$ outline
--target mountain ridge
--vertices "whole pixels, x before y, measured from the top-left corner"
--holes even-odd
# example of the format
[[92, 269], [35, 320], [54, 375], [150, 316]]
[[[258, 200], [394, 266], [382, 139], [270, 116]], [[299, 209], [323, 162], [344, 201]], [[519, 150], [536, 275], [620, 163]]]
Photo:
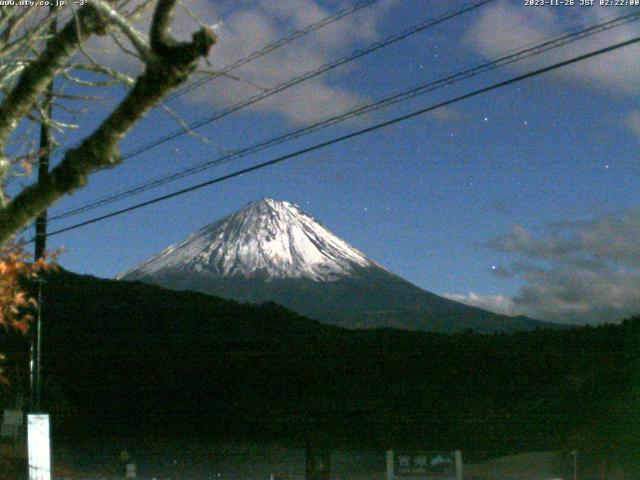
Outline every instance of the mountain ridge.
[[346, 328], [393, 328], [451, 333], [469, 329], [484, 333], [527, 330], [555, 325], [523, 317], [509, 317], [459, 303], [421, 289], [391, 272], [339, 237], [293, 203], [266, 198], [249, 204], [242, 209], [198, 230], [183, 240], [166, 248], [158, 254], [117, 276], [121, 280], [137, 280], [178, 290], [191, 290], [244, 302], [273, 301], [310, 318]]

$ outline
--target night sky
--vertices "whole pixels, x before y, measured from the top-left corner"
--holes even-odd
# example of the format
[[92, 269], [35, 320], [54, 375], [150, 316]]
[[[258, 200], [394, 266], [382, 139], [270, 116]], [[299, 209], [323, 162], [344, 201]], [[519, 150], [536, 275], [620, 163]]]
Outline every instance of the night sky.
[[[422, 288], [498, 311], [577, 323], [619, 320], [640, 309], [640, 157], [640, 47], [632, 46], [533, 79], [529, 79], [289, 161], [67, 233], [50, 237], [49, 248], [65, 247], [59, 263], [72, 271], [110, 278], [205, 225], [263, 196], [291, 201], [379, 263]], [[124, 165], [94, 175], [86, 188], [52, 207], [51, 215], [274, 136], [428, 80], [435, 80], [546, 39], [640, 10], [635, 7], [525, 6], [523, 0], [492, 2], [299, 85], [195, 131], [207, 140], [185, 135], [127, 160]], [[475, 2], [399, 0], [381, 1], [232, 72], [236, 78], [221, 77], [167, 104], [189, 124], [319, 65], [325, 64], [426, 20]], [[56, 229], [245, 167], [477, 89], [524, 72], [640, 35], [640, 20], [553, 51], [443, 88], [395, 106], [223, 165], [111, 205], [50, 224]], [[217, 69], [352, 3], [320, 0], [186, 1], [201, 20], [218, 24], [220, 39], [204, 69]], [[122, 142], [123, 153], [180, 127], [165, 110], [156, 109]], [[69, 143], [92, 128], [125, 90], [112, 89], [82, 121], [82, 128], [65, 140]], [[92, 43], [96, 57], [126, 70], [133, 62], [108, 44]], [[198, 26], [182, 11], [174, 31], [183, 36]]]

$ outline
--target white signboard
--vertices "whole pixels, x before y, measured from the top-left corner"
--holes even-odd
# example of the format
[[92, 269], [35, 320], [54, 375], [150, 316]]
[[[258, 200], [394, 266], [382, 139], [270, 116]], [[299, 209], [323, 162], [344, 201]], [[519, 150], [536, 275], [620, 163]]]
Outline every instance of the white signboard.
[[50, 444], [49, 415], [45, 414], [28, 414], [27, 419], [28, 453], [29, 473], [29, 480], [51, 480], [51, 465]]

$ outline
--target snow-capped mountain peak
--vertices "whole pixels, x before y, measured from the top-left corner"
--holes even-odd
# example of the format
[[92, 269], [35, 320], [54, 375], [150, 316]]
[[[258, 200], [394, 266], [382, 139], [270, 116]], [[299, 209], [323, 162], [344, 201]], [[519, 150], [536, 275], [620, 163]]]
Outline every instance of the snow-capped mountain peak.
[[240, 210], [200, 230], [119, 276], [123, 280], [136, 280], [176, 290], [189, 290], [243, 302], [274, 302], [307, 317], [346, 328], [395, 328], [447, 332], [462, 331], [469, 328], [483, 332], [526, 330], [545, 325], [527, 318], [512, 319], [458, 303], [423, 290], [380, 266], [316, 221], [293, 203], [266, 198], [249, 204]]
[[266, 198], [251, 203], [242, 209], [194, 233], [181, 242], [170, 246], [152, 258], [121, 274], [117, 278], [130, 280], [161, 276], [167, 273], [188, 273], [211, 276], [255, 278], [306, 278], [316, 281], [333, 281], [349, 275], [357, 268], [380, 267], [361, 252], [340, 238], [292, 203]]

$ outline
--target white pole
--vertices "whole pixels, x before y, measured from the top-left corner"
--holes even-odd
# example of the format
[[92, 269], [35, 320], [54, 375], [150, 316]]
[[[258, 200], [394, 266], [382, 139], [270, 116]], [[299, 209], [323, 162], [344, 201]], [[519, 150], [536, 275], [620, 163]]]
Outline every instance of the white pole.
[[387, 480], [394, 480], [395, 476], [394, 471], [394, 454], [393, 450], [387, 450], [386, 455], [386, 463], [387, 471], [386, 469], [387, 476]]
[[455, 453], [456, 475], [456, 479], [459, 480], [463, 480], [463, 467], [461, 451], [456, 449]]
[[51, 463], [49, 415], [45, 414], [28, 414], [27, 419], [28, 466], [28, 476], [29, 480], [51, 480]]

